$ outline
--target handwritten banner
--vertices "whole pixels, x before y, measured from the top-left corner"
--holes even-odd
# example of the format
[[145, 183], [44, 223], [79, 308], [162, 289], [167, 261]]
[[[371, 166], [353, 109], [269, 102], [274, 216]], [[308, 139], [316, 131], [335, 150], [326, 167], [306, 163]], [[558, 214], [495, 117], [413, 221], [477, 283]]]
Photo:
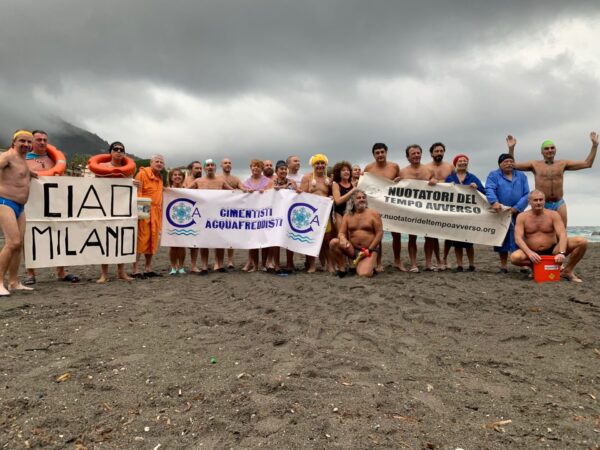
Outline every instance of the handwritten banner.
[[397, 183], [390, 180], [367, 173], [360, 178], [358, 187], [366, 192], [370, 206], [381, 214], [385, 231], [390, 231], [488, 245], [501, 245], [509, 227], [511, 215], [509, 210], [498, 213], [491, 211], [485, 196], [475, 189], [469, 186], [441, 183], [430, 187], [426, 181], [416, 180], [403, 180]]
[[136, 192], [131, 179], [113, 179], [66, 177], [42, 177], [32, 180], [29, 200], [26, 205], [25, 258], [27, 268], [134, 262], [136, 253], [137, 219]]
[[180, 189], [165, 189], [163, 197], [163, 222], [161, 240], [161, 245], [172, 247], [229, 248], [249, 249], [276, 246], [283, 247], [296, 252], [313, 256], [318, 255], [328, 222], [332, 204], [332, 199], [305, 193], [298, 194], [290, 190], [269, 190], [262, 193], [244, 193], [236, 191]]

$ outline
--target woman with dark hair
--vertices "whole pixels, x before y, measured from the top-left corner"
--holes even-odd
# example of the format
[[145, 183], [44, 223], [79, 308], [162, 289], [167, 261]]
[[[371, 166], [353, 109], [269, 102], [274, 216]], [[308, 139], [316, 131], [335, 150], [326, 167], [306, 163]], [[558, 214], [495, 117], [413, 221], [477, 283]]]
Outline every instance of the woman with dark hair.
[[350, 163], [346, 161], [336, 162], [333, 168], [333, 176], [332, 191], [334, 202], [334, 218], [336, 224], [341, 224], [343, 216], [346, 210], [346, 204], [354, 192], [356, 188], [351, 179], [352, 173], [352, 167]]

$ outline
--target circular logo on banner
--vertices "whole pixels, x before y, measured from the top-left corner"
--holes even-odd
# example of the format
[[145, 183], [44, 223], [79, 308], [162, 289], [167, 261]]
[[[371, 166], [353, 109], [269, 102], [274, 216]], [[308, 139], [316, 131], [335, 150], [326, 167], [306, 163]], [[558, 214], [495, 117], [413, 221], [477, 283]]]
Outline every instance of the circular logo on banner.
[[201, 217], [195, 205], [196, 203], [192, 200], [184, 198], [179, 198], [170, 202], [166, 210], [166, 218], [171, 225], [178, 228], [183, 228], [188, 227], [196, 223], [194, 217]]
[[314, 220], [317, 209], [311, 205], [304, 203], [295, 203], [288, 209], [288, 222], [290, 227], [294, 232], [303, 234], [313, 231], [312, 225], [315, 223], [320, 226], [318, 219]]

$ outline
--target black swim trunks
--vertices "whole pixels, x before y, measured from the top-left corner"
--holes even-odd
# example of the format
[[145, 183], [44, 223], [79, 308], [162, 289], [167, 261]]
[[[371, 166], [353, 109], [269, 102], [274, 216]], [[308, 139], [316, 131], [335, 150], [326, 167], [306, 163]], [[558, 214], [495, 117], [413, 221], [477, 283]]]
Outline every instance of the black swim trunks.
[[553, 252], [556, 245], [556, 242], [549, 247], [545, 249], [539, 250], [536, 251], [537, 254], [541, 256], [553, 256], [554, 253]]

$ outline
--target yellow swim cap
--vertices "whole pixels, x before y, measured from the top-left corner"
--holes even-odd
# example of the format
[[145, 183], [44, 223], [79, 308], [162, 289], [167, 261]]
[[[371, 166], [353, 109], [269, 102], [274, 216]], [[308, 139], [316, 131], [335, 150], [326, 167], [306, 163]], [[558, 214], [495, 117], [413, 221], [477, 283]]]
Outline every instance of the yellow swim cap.
[[33, 138], [33, 134], [30, 131], [21, 129], [21, 130], [16, 131], [13, 135], [12, 139], [13, 143], [15, 140], [19, 135], [24, 134], [29, 136]]
[[313, 166], [318, 162], [320, 161], [325, 162], [326, 166], [328, 163], [328, 158], [323, 154], [317, 153], [319, 154], [316, 154], [311, 157], [309, 162], [311, 166]]

